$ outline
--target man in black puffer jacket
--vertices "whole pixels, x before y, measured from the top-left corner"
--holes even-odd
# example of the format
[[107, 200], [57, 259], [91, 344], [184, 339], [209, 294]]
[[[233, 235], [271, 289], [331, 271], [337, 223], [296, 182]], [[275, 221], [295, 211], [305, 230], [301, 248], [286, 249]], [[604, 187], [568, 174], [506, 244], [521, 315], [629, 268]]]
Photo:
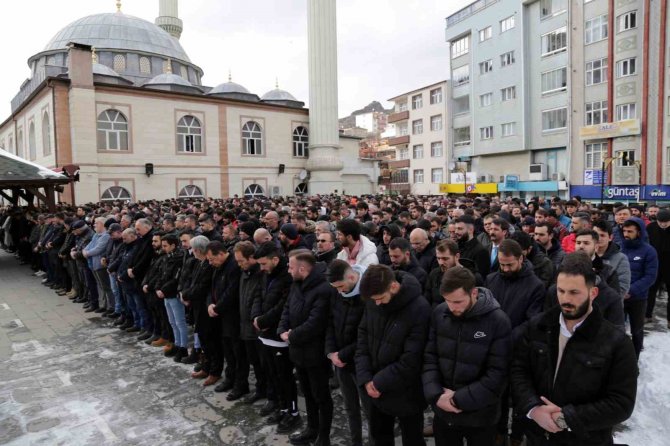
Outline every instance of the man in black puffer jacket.
[[425, 350], [423, 372], [423, 385], [425, 398], [433, 407], [435, 414], [433, 425], [436, 445], [461, 445], [466, 438], [468, 446], [490, 446], [495, 442], [496, 424], [500, 416], [500, 398], [505, 388], [512, 348], [511, 335], [511, 323], [489, 290], [475, 287], [476, 277], [466, 268], [451, 268], [445, 273], [440, 290], [445, 301], [433, 310], [428, 341]]
[[282, 340], [289, 343], [289, 353], [296, 370], [305, 399], [308, 423], [306, 428], [289, 436], [290, 442], [295, 445], [306, 444], [315, 441], [316, 446], [330, 446], [329, 440], [333, 414], [333, 404], [328, 380], [330, 365], [324, 353], [328, 311], [331, 299], [335, 297], [335, 291], [324, 278], [325, 264], [318, 263], [310, 250], [295, 250], [290, 253], [289, 262], [289, 272], [294, 279], [277, 331]]
[[393, 270], [406, 272], [414, 276], [421, 286], [422, 291], [427, 279], [427, 273], [419, 264], [411, 249], [411, 246], [408, 240], [404, 238], [394, 238], [389, 245], [389, 254], [391, 261], [391, 266]]
[[360, 296], [360, 281], [366, 268], [360, 265], [350, 265], [345, 261], [338, 259], [332, 262], [327, 271], [327, 280], [339, 293], [332, 298], [330, 305], [330, 313], [327, 332], [325, 353], [335, 367], [348, 419], [352, 446], [363, 446], [362, 433], [361, 406], [369, 419], [369, 410], [370, 400], [364, 390], [356, 385], [356, 375], [354, 359], [359, 324], [363, 314], [365, 306]]
[[355, 360], [358, 385], [365, 388], [373, 403], [370, 408], [370, 418], [371, 434], [376, 446], [394, 445], [394, 420], [398, 418], [404, 446], [424, 445], [423, 432], [423, 410], [427, 406], [422, 394], [421, 371], [423, 352], [425, 347], [431, 311], [430, 306], [421, 295], [421, 286], [411, 274], [392, 270], [386, 265], [370, 265], [364, 275], [360, 287], [362, 298], [369, 299], [359, 328]]

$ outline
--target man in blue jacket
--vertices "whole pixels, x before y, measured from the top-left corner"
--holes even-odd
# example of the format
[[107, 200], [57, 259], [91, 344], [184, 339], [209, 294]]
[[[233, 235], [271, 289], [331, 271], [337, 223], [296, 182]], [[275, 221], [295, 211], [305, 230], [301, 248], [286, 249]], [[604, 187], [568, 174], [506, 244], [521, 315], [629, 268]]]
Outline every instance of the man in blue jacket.
[[648, 291], [656, 280], [658, 269], [658, 257], [655, 249], [646, 242], [647, 238], [646, 226], [642, 220], [636, 217], [631, 217], [624, 222], [622, 226], [623, 241], [622, 251], [628, 258], [630, 264], [631, 274], [630, 288], [624, 299], [624, 312], [629, 318], [633, 343], [638, 359], [643, 346], [643, 331]]

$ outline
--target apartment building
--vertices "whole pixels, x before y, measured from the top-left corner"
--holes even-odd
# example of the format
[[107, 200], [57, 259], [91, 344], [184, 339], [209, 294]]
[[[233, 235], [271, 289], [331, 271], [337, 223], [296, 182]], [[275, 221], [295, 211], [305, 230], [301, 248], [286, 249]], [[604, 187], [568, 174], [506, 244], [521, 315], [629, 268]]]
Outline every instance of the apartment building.
[[394, 112], [388, 118], [388, 123], [395, 125], [395, 136], [388, 139], [389, 146], [395, 147], [395, 160], [388, 161], [387, 168], [382, 170], [382, 177], [387, 180], [391, 192], [421, 194], [440, 194], [440, 185], [447, 182], [446, 144], [447, 140], [447, 121], [448, 117], [445, 96], [449, 86], [447, 81], [442, 81], [394, 97], [388, 100], [394, 103]]

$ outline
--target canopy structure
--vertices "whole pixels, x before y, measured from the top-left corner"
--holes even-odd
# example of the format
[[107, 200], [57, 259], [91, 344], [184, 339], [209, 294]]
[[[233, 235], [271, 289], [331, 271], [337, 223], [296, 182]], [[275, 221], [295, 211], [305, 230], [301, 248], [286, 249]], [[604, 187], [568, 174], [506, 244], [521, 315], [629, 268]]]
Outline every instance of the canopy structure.
[[23, 199], [30, 206], [35, 206], [35, 199], [40, 203], [46, 205], [50, 211], [54, 211], [56, 207], [56, 192], [62, 192], [62, 186], [68, 184], [73, 180], [62, 173], [58, 173], [32, 162], [25, 160], [10, 153], [0, 148], [0, 196], [15, 205], [19, 205], [19, 200]]

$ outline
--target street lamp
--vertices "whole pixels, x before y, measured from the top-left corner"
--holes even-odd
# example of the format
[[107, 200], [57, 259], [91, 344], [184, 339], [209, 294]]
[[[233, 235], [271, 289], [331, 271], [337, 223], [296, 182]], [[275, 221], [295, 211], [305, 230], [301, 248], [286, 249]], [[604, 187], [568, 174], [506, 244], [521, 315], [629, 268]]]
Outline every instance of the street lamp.
[[601, 177], [601, 184], [600, 203], [602, 207], [604, 200], [604, 192], [606, 173], [607, 168], [611, 165], [611, 163], [617, 159], [621, 159], [624, 153], [623, 151], [613, 157], [605, 157], [602, 162]]

